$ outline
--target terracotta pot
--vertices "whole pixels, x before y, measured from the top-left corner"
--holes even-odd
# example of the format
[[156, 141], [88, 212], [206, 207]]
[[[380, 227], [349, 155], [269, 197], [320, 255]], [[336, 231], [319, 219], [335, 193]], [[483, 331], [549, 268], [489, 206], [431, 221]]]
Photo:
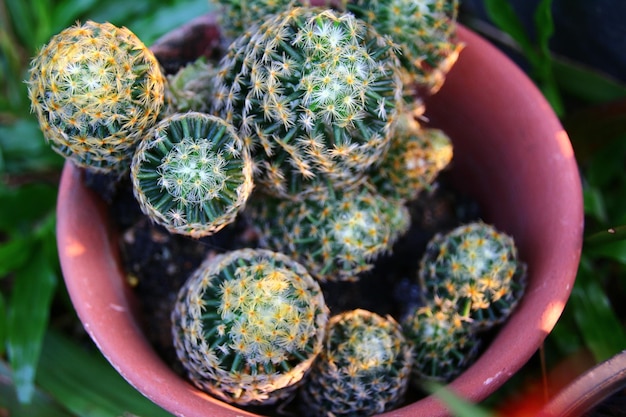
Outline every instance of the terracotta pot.
[[[444, 129], [453, 139], [455, 150], [452, 172], [459, 186], [465, 187], [481, 204], [486, 219], [515, 237], [521, 257], [528, 263], [529, 281], [527, 291], [517, 309], [476, 362], [450, 384], [449, 388], [472, 401], [479, 401], [490, 395], [526, 363], [548, 334], [561, 314], [574, 282], [582, 244], [583, 216], [581, 188], [576, 161], [566, 133], [544, 98], [522, 71], [494, 47], [462, 26], [458, 37], [467, 44], [443, 88], [427, 102], [427, 113], [432, 125]], [[58, 248], [66, 285], [80, 320], [106, 358], [134, 387], [157, 404], [176, 415], [190, 417], [229, 417], [254, 415], [223, 403], [199, 391], [161, 360], [142, 332], [136, 312], [134, 296], [126, 284], [114, 235], [100, 198], [83, 185], [81, 171], [68, 162], [62, 176], [58, 201]], [[444, 405], [432, 396], [383, 415], [390, 417], [443, 416], [448, 414]]]

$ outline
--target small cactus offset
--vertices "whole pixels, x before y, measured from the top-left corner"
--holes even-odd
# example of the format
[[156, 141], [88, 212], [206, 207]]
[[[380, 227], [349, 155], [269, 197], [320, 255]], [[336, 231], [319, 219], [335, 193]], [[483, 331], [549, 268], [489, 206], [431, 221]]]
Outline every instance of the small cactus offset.
[[157, 60], [147, 47], [128, 29], [116, 27], [108, 22], [102, 24], [89, 21], [84, 24], [70, 27], [56, 35], [43, 47], [32, 61], [28, 86], [32, 109], [36, 114], [45, 137], [55, 151], [79, 165], [98, 172], [108, 172], [119, 174], [127, 172], [134, 149], [147, 130], [155, 124], [164, 102], [164, 90], [165, 80]]
[[480, 344], [477, 336], [469, 320], [461, 315], [456, 309], [456, 305], [451, 300], [439, 299], [433, 299], [425, 306], [419, 308], [402, 320], [403, 333], [407, 339], [413, 346], [414, 357], [411, 378], [412, 383], [418, 387], [426, 381], [443, 383], [448, 382], [458, 375], [476, 358]]
[[451, 140], [443, 131], [433, 128], [425, 128], [420, 125], [411, 114], [403, 113], [398, 119], [395, 133], [392, 137], [390, 149], [380, 164], [373, 167], [369, 170], [370, 181], [381, 194], [402, 201], [416, 200], [420, 192], [431, 187], [440, 172], [448, 166], [452, 159], [453, 151]]
[[206, 113], [210, 113], [212, 96], [213, 96], [212, 81], [216, 74], [215, 68], [213, 64], [202, 57], [178, 70], [176, 73], [167, 77], [166, 93], [169, 99], [169, 113], [181, 113], [191, 111]]
[[193, 384], [222, 400], [239, 405], [271, 404], [292, 394], [307, 372], [322, 348], [328, 317], [328, 311], [319, 285], [302, 266], [284, 255], [264, 250], [241, 249], [207, 259], [192, 275], [180, 291], [172, 316], [174, 344], [179, 358]]
[[379, 35], [368, 25], [348, 13], [337, 14], [330, 10], [295, 7], [268, 18], [263, 24], [235, 40], [219, 67], [215, 96], [215, 109], [220, 116], [232, 122], [242, 136], [254, 148], [256, 165], [255, 182], [268, 193], [285, 198], [301, 198], [318, 189], [318, 184], [330, 181], [337, 188], [352, 185], [363, 177], [365, 170], [376, 162], [387, 151], [397, 112], [402, 102], [402, 83], [399, 76], [399, 64], [391, 43]]
[[378, 256], [389, 252], [395, 239], [409, 229], [410, 217], [407, 209], [367, 190], [338, 192], [329, 193], [323, 198], [312, 198], [298, 202], [267, 198], [253, 199], [247, 207], [246, 212], [252, 224], [260, 231], [261, 245], [270, 249], [286, 253], [306, 266], [312, 275], [322, 282], [331, 281], [357, 281], [360, 274], [370, 270]]
[[426, 296], [431, 298], [438, 297], [450, 300], [456, 304], [459, 311], [466, 317], [472, 320], [473, 325], [478, 328], [488, 328], [500, 323], [506, 319], [517, 304], [525, 288], [526, 266], [518, 259], [517, 249], [511, 237], [497, 230], [492, 226], [479, 221], [458, 227], [450, 232], [437, 234], [428, 244], [420, 264], [419, 279]]
[[156, 223], [162, 225], [171, 232], [196, 237], [203, 237], [214, 233], [233, 221], [238, 213], [244, 206], [252, 190], [252, 161], [248, 150], [230, 125], [218, 117], [196, 112], [170, 115], [161, 121], [138, 147], [132, 161], [131, 174], [134, 194], [143, 212]]
[[333, 316], [330, 320], [324, 348], [302, 389], [302, 410], [307, 416], [365, 417], [380, 413], [391, 409], [401, 402], [408, 386], [412, 363], [412, 348], [406, 341], [397, 322], [390, 317], [383, 317], [365, 310], [358, 309]]
[[458, 0], [349, 0], [346, 8], [360, 18], [373, 25], [381, 34], [390, 36], [399, 47], [401, 53], [399, 55], [405, 71], [405, 75], [410, 78], [409, 84], [415, 83], [422, 88], [435, 92], [443, 85], [445, 77], [457, 59], [463, 45], [455, 40], [456, 22]]

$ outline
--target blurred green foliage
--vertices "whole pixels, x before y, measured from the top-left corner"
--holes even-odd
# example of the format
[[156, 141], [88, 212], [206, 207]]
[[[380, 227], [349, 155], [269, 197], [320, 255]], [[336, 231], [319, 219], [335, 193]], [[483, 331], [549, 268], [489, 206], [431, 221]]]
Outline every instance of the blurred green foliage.
[[[111, 0], [104, 2], [93, 0], [4, 0], [0, 5], [0, 188], [0, 416], [7, 410], [10, 416], [90, 416], [99, 417], [129, 414], [140, 416], [168, 415], [132, 389], [95, 350], [86, 336], [73, 328], [77, 322], [62, 283], [55, 247], [55, 213], [56, 187], [63, 161], [47, 146], [29, 109], [25, 80], [30, 59], [51, 36], [77, 20], [107, 21], [130, 28], [148, 45], [169, 30], [209, 10], [208, 0]], [[543, 364], [534, 359], [486, 404], [496, 407], [512, 392], [519, 391], [525, 375], [541, 376], [544, 368], [550, 369], [566, 357], [582, 350], [589, 350], [598, 363], [626, 348], [625, 316], [626, 284], [626, 178], [623, 171], [626, 158], [626, 86], [591, 68], [583, 67], [553, 54], [548, 45], [554, 30], [549, 0], [539, 0], [534, 19], [536, 33], [532, 38], [526, 33], [513, 8], [507, 0], [484, 0], [485, 7], [500, 36], [488, 35], [494, 43], [514, 47], [529, 65], [529, 73], [559, 115], [573, 143], [583, 182], [587, 235], [577, 281], [563, 315], [542, 349]], [[486, 415], [483, 409], [467, 414], [466, 405], [444, 392], [440, 393], [462, 415]]]

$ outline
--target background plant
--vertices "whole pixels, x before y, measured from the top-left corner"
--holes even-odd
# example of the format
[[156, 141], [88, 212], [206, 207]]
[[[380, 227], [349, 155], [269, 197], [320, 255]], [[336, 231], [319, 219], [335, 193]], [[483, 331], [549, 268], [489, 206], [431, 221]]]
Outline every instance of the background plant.
[[[98, 353], [78, 324], [60, 279], [54, 236], [56, 188], [62, 161], [46, 144], [30, 111], [25, 83], [27, 66], [35, 51], [53, 35], [78, 20], [110, 21], [117, 25], [130, 27], [148, 46], [163, 33], [209, 10], [206, 0], [111, 0], [107, 2], [92, 0], [4, 0], [0, 5], [0, 385], [0, 411], [8, 410], [14, 416], [117, 416], [131, 413], [142, 417], [167, 415], [129, 387]], [[626, 348], [626, 334], [624, 330], [626, 290], [626, 177], [623, 170], [626, 157], [626, 81], [609, 77], [597, 68], [580, 65], [552, 52], [550, 40], [560, 29], [554, 25], [552, 12], [557, 0], [525, 1], [527, 8], [537, 7], [530, 16], [530, 23], [523, 24], [519, 1], [514, 8], [512, 0], [461, 0], [460, 21], [482, 33], [520, 62], [541, 88], [560, 116], [574, 146], [584, 185], [587, 238], [584, 245], [582, 262], [573, 292], [561, 318], [539, 353], [492, 397], [482, 405], [508, 416], [522, 415], [529, 406], [539, 404], [559, 386], [549, 372], [560, 362], [581, 352], [590, 352], [593, 363], [606, 358]], [[485, 416], [485, 412], [472, 413], [444, 391], [439, 391], [459, 416]], [[463, 4], [476, 3], [489, 14], [476, 15]], [[626, 33], [626, 26], [612, 27], [617, 35]], [[624, 6], [619, 0], [612, 0], [614, 10]]]

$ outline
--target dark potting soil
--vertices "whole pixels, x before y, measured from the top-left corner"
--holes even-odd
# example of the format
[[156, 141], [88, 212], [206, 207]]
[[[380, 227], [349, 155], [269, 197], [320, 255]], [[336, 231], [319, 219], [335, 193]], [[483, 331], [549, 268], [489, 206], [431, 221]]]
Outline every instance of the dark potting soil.
[[[147, 337], [161, 357], [177, 371], [182, 373], [171, 341], [170, 314], [178, 291], [187, 278], [206, 257], [235, 249], [257, 247], [256, 235], [244, 216], [239, 216], [235, 222], [210, 237], [195, 239], [170, 233], [162, 227], [153, 223], [141, 212], [132, 192], [132, 187], [129, 180], [113, 183], [108, 177], [86, 173], [85, 180], [88, 186], [95, 189], [109, 207], [111, 220], [118, 230], [121, 257], [128, 282], [134, 290], [142, 315], [141, 320]], [[330, 282], [321, 284], [327, 304], [332, 314], [357, 308], [369, 310], [382, 315], [390, 315], [399, 320], [410, 310], [420, 303], [419, 287], [417, 283], [417, 273], [419, 261], [427, 243], [435, 233], [448, 231], [460, 224], [478, 219], [480, 215], [478, 205], [470, 198], [460, 193], [452, 187], [447, 172], [443, 172], [432, 190], [422, 192], [418, 199], [407, 204], [413, 220], [409, 231], [395, 243], [392, 253], [378, 259], [373, 269], [362, 275], [357, 282]]]

